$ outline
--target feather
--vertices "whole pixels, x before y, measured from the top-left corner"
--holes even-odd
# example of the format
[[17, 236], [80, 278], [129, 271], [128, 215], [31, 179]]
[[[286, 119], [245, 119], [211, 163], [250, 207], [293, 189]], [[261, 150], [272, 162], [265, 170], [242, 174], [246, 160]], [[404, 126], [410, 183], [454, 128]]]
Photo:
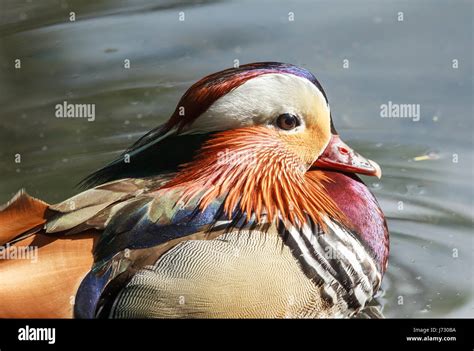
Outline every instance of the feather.
[[27, 194], [24, 190], [20, 190], [8, 203], [0, 207], [0, 245], [1, 245], [9, 241], [22, 234], [35, 228], [40, 228], [46, 221], [46, 213], [49, 206], [47, 203], [32, 197]]
[[0, 288], [0, 317], [5, 318], [72, 318], [75, 295], [81, 281], [91, 268], [93, 261], [92, 249], [97, 232], [89, 231], [69, 239], [65, 238], [60, 239], [39, 234], [34, 235], [17, 242], [9, 247], [9, 250], [18, 250], [28, 248], [33, 252], [32, 259], [37, 258], [30, 262], [18, 259], [0, 260], [1, 283]]
[[46, 233], [52, 233], [63, 232], [73, 228], [87, 221], [112, 204], [115, 201], [108, 201], [110, 202], [100, 203], [101, 204], [86, 207], [64, 214], [60, 214], [46, 223], [45, 227]]
[[178, 193], [169, 191], [163, 194], [154, 195], [149, 194], [129, 200], [116, 211], [108, 223], [98, 242], [94, 254], [97, 262], [103, 262], [124, 249], [137, 249], [155, 246], [174, 239], [189, 235], [205, 228], [209, 228], [216, 222], [223, 199], [214, 201], [205, 211], [196, 211], [197, 201], [192, 202], [184, 206], [177, 206]]
[[82, 306], [76, 305], [76, 312], [75, 316], [81, 318], [108, 317], [109, 312], [118, 293], [125, 287], [127, 283], [138, 271], [146, 266], [154, 265], [164, 253], [168, 251], [183, 241], [192, 240], [211, 240], [223, 234], [223, 230], [216, 230], [214, 231], [198, 231], [188, 235], [177, 237], [176, 238], [151, 247], [140, 249], [130, 249], [119, 252], [112, 258], [104, 264], [96, 264], [94, 270], [90, 272], [79, 288], [78, 297], [79, 301], [86, 301], [86, 304]]
[[[198, 150], [203, 142], [209, 138], [209, 134], [177, 135], [170, 135], [159, 127], [145, 135], [116, 159], [104, 167], [98, 170], [87, 177], [80, 183], [80, 186], [87, 188], [108, 182], [125, 178], [140, 178], [154, 176], [168, 172], [173, 172], [177, 170], [179, 165], [188, 162], [193, 158], [194, 154], [191, 150]], [[129, 157], [129, 162], [124, 162], [124, 157]]]
[[[266, 215], [265, 220], [271, 222], [275, 219], [289, 222], [297, 227], [301, 227], [310, 219], [319, 225], [325, 227], [324, 217], [329, 217], [341, 223], [345, 223], [345, 218], [326, 191], [323, 183], [331, 181], [322, 174], [308, 176], [306, 172], [302, 172], [293, 165], [301, 163], [281, 145], [271, 129], [258, 127], [248, 127], [219, 133], [203, 146], [200, 153], [194, 161], [183, 166], [182, 170], [172, 179], [155, 193], [164, 195], [167, 190], [183, 192], [180, 201], [186, 204], [193, 200], [199, 202], [199, 209], [204, 210], [217, 198], [225, 197], [223, 204], [226, 216], [230, 219], [237, 212], [244, 213], [247, 221], [254, 217], [259, 219]], [[230, 154], [239, 154], [252, 155], [252, 167], [245, 162], [226, 163], [219, 160], [220, 155], [226, 152]], [[272, 150], [271, 154], [265, 150]]]
[[124, 179], [107, 183], [92, 189], [87, 190], [58, 204], [49, 207], [55, 212], [48, 221], [45, 226], [46, 232], [51, 233], [65, 232], [66, 235], [72, 235], [90, 229], [104, 229], [107, 222], [114, 216], [118, 209], [125, 205], [130, 198], [133, 201], [137, 197], [165, 183], [167, 178], [164, 176], [153, 179]]

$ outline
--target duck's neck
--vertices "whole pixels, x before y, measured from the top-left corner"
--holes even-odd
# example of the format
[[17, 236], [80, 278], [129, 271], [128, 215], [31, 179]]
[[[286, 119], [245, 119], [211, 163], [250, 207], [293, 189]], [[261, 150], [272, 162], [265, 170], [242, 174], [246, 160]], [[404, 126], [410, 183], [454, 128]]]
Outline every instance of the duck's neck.
[[349, 222], [353, 233], [358, 236], [361, 241], [370, 252], [377, 263], [381, 272], [385, 272], [387, 265], [389, 250], [389, 237], [387, 225], [383, 214], [378, 203], [373, 195], [367, 187], [357, 176], [350, 174], [344, 174], [336, 172], [320, 171], [327, 177], [333, 181], [325, 185], [326, 190], [329, 195]]

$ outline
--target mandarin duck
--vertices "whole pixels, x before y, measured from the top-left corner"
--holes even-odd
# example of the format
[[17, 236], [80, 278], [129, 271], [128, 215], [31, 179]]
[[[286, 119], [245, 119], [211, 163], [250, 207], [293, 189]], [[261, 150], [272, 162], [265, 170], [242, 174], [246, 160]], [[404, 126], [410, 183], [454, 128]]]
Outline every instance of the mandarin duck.
[[191, 86], [182, 97], [169, 120], [140, 138], [117, 159], [89, 176], [81, 183], [89, 189], [53, 206], [21, 192], [0, 209], [0, 244], [11, 250], [22, 247], [38, 247], [38, 259], [35, 265], [18, 260], [0, 260], [0, 317], [150, 318], [158, 317], [213, 318], [352, 317], [368, 305], [379, 288], [386, 268], [389, 249], [388, 231], [384, 216], [375, 198], [355, 173], [381, 177], [380, 167], [353, 150], [341, 140], [334, 127], [326, 94], [315, 76], [307, 70], [289, 64], [264, 62], [244, 65], [209, 75]]

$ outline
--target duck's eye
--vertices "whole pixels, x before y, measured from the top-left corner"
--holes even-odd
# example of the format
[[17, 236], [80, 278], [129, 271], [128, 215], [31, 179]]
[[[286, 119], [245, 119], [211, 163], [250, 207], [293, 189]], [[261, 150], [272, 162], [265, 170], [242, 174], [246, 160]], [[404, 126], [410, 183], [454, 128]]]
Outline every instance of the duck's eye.
[[281, 129], [286, 130], [291, 130], [295, 128], [300, 125], [301, 125], [301, 123], [298, 117], [292, 114], [286, 113], [278, 116], [276, 120], [276, 126]]

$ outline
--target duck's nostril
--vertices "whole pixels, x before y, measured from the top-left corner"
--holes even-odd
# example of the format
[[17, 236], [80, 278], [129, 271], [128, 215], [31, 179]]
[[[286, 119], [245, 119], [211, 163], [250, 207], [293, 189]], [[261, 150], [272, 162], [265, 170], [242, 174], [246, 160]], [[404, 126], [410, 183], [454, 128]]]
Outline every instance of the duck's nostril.
[[349, 154], [349, 150], [346, 148], [341, 146], [337, 149], [339, 149], [340, 153], [345, 154]]

